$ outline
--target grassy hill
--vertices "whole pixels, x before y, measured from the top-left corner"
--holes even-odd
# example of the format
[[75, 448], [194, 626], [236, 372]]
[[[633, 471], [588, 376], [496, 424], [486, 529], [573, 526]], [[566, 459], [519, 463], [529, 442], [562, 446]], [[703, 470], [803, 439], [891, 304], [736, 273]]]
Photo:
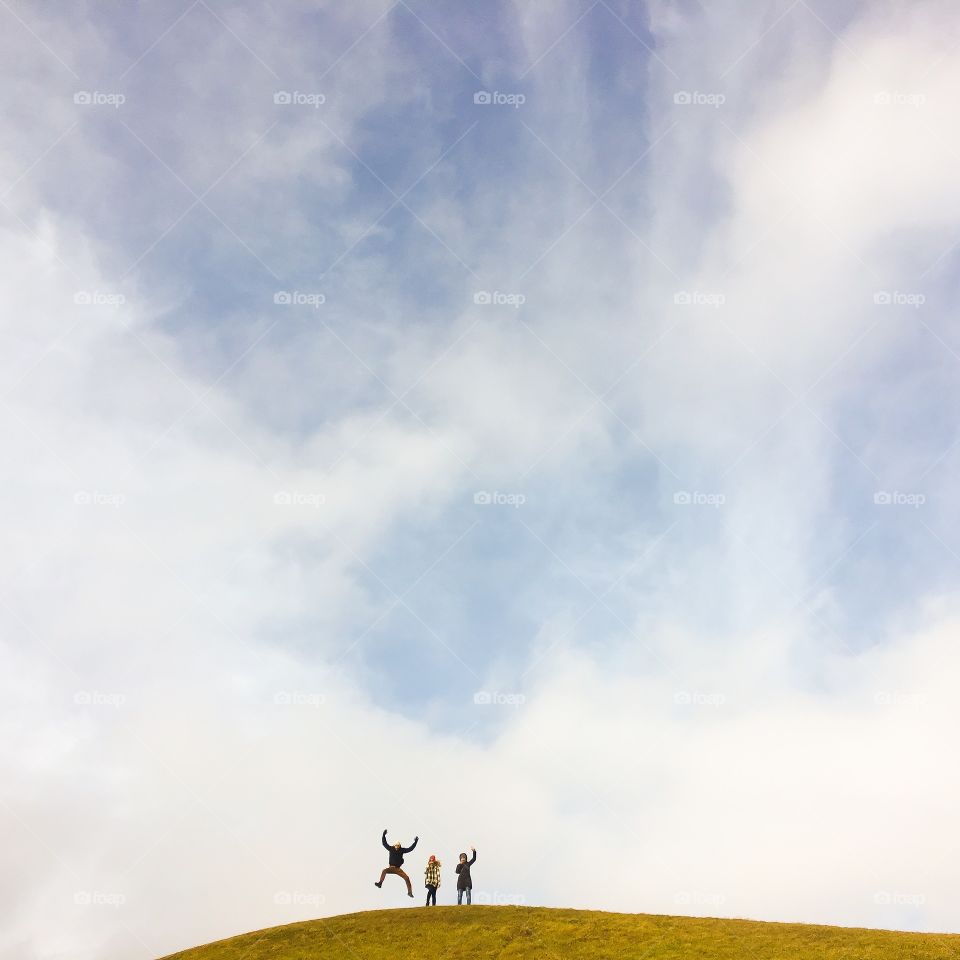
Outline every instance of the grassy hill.
[[960, 935], [922, 934], [824, 926], [523, 907], [473, 906], [363, 912], [271, 928], [173, 954], [168, 960], [364, 960], [490, 960], [494, 958], [614, 960], [668, 960], [696, 958], [751, 960], [922, 960], [929, 958], [960, 960]]

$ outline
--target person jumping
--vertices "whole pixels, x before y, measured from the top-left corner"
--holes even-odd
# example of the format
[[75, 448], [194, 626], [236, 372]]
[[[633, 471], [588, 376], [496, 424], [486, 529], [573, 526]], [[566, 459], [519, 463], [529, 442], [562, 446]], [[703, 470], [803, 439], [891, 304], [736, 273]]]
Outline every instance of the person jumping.
[[435, 855], [430, 855], [425, 871], [425, 884], [427, 892], [426, 906], [436, 905], [436, 894], [437, 890], [441, 884], [441, 863], [436, 859]]
[[473, 854], [472, 858], [468, 862], [466, 853], [459, 854], [459, 862], [456, 867], [457, 879], [457, 902], [460, 906], [465, 892], [467, 905], [471, 905], [472, 899], [472, 890], [471, 867], [476, 861], [477, 857], [476, 848], [471, 847]]
[[380, 880], [375, 882], [375, 886], [381, 888], [386, 874], [394, 874], [400, 876], [406, 883], [408, 896], [413, 898], [412, 886], [409, 876], [401, 869], [404, 861], [404, 854], [411, 852], [416, 846], [419, 838], [415, 837], [413, 843], [410, 847], [404, 848], [399, 841], [391, 846], [387, 841], [387, 828], [382, 832], [382, 846], [389, 851], [389, 866], [382, 870]]

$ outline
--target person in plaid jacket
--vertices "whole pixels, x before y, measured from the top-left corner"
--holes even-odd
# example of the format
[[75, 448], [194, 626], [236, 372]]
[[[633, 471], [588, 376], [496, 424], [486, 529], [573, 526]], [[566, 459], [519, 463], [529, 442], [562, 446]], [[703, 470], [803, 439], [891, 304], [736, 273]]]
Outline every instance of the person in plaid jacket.
[[427, 892], [426, 906], [436, 905], [436, 893], [438, 888], [441, 884], [441, 864], [433, 854], [429, 858], [425, 871], [425, 884]]

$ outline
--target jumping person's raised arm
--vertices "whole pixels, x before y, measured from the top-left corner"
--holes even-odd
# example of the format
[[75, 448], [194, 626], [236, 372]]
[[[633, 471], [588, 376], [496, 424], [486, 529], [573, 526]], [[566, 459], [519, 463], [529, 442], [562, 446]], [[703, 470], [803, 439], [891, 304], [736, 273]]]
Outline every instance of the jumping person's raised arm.
[[420, 837], [416, 836], [411, 846], [406, 848], [402, 848], [402, 852], [405, 854], [411, 852], [416, 846]]
[[390, 847], [387, 841], [387, 831], [385, 828], [382, 835], [382, 846], [388, 850], [391, 848]]

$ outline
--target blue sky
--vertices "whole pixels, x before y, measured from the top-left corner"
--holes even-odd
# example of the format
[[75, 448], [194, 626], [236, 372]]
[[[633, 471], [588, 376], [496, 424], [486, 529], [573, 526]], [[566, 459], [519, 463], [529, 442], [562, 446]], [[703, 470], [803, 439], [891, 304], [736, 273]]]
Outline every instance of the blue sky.
[[[2, 263], [5, 582], [0, 600], [2, 831], [14, 868], [3, 886], [0, 957], [152, 957], [199, 942], [304, 917], [399, 905], [397, 891], [374, 890], [382, 827], [447, 859], [475, 843], [478, 891], [492, 901], [957, 930], [950, 811], [957, 581], [957, 271], [956, 14], [946, 2], [711, 4], [652, 2], [252, 4], [186, 0], [160, 7], [3, 7]], [[598, 858], [611, 882], [594, 883]]]

